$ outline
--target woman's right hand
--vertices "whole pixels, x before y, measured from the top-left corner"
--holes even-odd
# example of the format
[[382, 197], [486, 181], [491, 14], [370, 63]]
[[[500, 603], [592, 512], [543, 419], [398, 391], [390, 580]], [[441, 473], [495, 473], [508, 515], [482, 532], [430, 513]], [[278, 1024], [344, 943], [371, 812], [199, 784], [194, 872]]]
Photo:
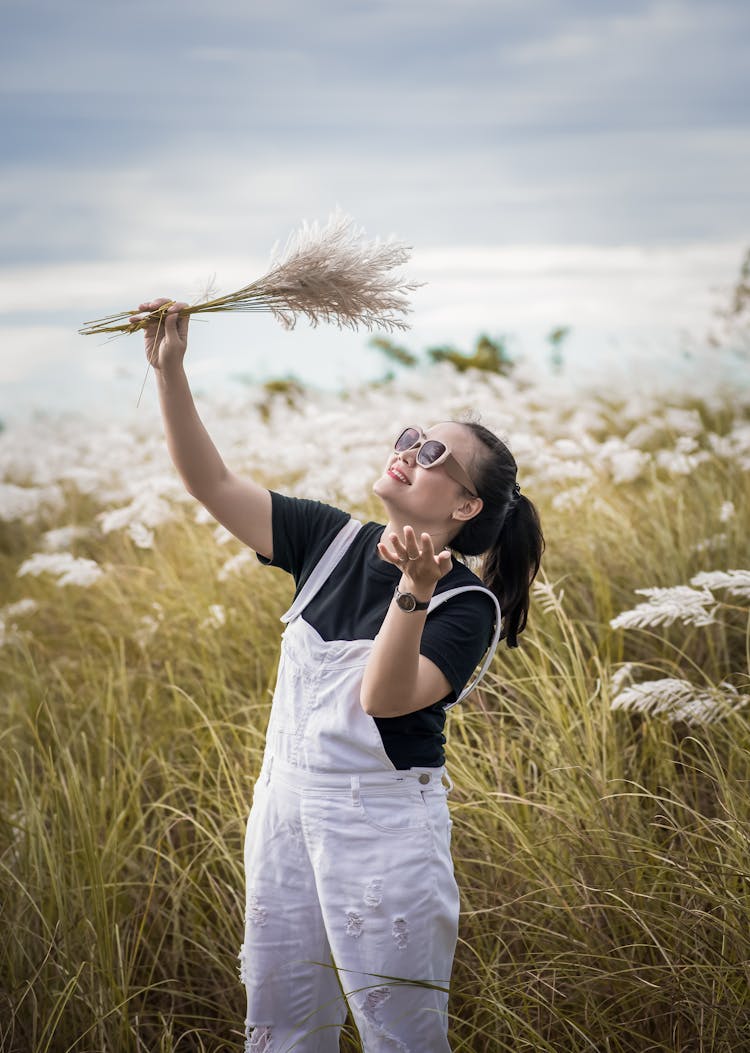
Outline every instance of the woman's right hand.
[[157, 310], [165, 304], [170, 304], [165, 316], [155, 318], [144, 328], [144, 338], [146, 357], [155, 370], [164, 370], [181, 364], [187, 348], [187, 335], [190, 315], [180, 312], [189, 305], [185, 303], [172, 302], [167, 298], [159, 298], [153, 301], [141, 303], [138, 308], [139, 314], [131, 317], [131, 322], [139, 320], [143, 315]]

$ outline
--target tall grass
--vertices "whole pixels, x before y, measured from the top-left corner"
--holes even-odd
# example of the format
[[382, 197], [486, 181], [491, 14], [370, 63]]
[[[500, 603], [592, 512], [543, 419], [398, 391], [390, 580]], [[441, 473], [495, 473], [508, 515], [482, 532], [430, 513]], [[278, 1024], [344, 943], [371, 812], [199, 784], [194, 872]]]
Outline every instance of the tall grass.
[[[724, 1053], [750, 1048], [750, 707], [739, 707], [709, 725], [612, 709], [615, 673], [627, 660], [639, 680], [678, 675], [698, 685], [730, 679], [748, 694], [749, 602], [723, 597], [715, 623], [615, 631], [608, 622], [636, 601], [636, 587], [683, 584], [702, 569], [750, 567], [748, 470], [740, 459], [710, 457], [688, 474], [652, 470], [625, 484], [602, 478], [583, 504], [554, 503], [561, 487], [536, 485], [547, 542], [543, 576], [519, 650], [501, 647], [483, 687], [448, 716], [447, 762], [452, 778], [453, 851], [462, 900], [459, 944], [451, 988], [451, 1040], [456, 1053], [555, 1051]], [[70, 484], [55, 510], [1, 524], [0, 582], [8, 602], [32, 598], [38, 607], [7, 626], [2, 663], [2, 777], [0, 787], [0, 1049], [22, 1053], [227, 1051], [241, 1048], [245, 997], [236, 972], [243, 920], [242, 841], [254, 778], [260, 766], [278, 651], [279, 616], [292, 592], [285, 575], [249, 562], [236, 574], [220, 577], [227, 554], [242, 551], [237, 541], [223, 547], [185, 504], [157, 529], [152, 547], [140, 547], [123, 531], [92, 531], [71, 545], [76, 556], [95, 560], [107, 572], [91, 586], [57, 588], [47, 575], [17, 577], [22, 561], [39, 549], [43, 531], [70, 523], [91, 524], [105, 501]], [[724, 434], [745, 411], [699, 404], [707, 429]], [[700, 546], [717, 528], [716, 510], [727, 500], [735, 509], [712, 548]], [[621, 430], [615, 410], [601, 403], [602, 439]], [[361, 1048], [350, 1020], [341, 1047], [348, 1053]], [[226, 621], [209, 612], [220, 603]], [[379, 514], [367, 501], [360, 513]]]

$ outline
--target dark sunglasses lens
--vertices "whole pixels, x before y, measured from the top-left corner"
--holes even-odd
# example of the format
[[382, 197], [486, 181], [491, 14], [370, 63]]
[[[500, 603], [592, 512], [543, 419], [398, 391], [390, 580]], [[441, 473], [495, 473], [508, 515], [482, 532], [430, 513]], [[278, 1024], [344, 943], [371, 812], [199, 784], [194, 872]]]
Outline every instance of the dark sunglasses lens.
[[402, 452], [412, 448], [419, 439], [419, 433], [416, 428], [406, 428], [399, 436], [394, 445], [395, 452]]
[[421, 446], [417, 457], [418, 463], [428, 466], [434, 463], [446, 450], [445, 444], [436, 440], [428, 440]]

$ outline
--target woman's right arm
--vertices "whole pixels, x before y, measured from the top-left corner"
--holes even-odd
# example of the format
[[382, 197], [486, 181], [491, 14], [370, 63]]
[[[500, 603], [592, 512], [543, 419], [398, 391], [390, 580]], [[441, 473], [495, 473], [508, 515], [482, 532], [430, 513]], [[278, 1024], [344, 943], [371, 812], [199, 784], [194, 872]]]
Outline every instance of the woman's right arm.
[[[261, 555], [273, 558], [271, 496], [268, 490], [248, 478], [240, 478], [227, 468], [207, 432], [197, 412], [183, 366], [183, 360], [187, 347], [188, 315], [179, 313], [186, 304], [174, 303], [169, 309], [163, 324], [152, 323], [144, 330], [146, 355], [156, 373], [160, 403], [169, 454], [189, 493], [205, 506], [212, 516], [238, 538]], [[149, 312], [170, 301], [159, 299], [139, 305], [139, 312]]]

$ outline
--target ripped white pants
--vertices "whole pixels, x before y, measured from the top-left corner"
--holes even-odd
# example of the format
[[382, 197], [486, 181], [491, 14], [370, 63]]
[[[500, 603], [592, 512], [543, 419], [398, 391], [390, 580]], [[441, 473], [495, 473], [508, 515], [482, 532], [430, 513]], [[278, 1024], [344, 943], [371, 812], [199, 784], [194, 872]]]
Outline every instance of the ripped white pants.
[[450, 850], [451, 824], [446, 798], [452, 786], [445, 768], [421, 768], [353, 774], [312, 772], [291, 768], [267, 753], [256, 785], [245, 838], [246, 911], [244, 943], [240, 953], [240, 978], [247, 988], [247, 1053], [338, 1053], [340, 1033], [350, 1007], [365, 1053], [451, 1053], [447, 1037], [448, 989], [458, 933], [459, 897]]

